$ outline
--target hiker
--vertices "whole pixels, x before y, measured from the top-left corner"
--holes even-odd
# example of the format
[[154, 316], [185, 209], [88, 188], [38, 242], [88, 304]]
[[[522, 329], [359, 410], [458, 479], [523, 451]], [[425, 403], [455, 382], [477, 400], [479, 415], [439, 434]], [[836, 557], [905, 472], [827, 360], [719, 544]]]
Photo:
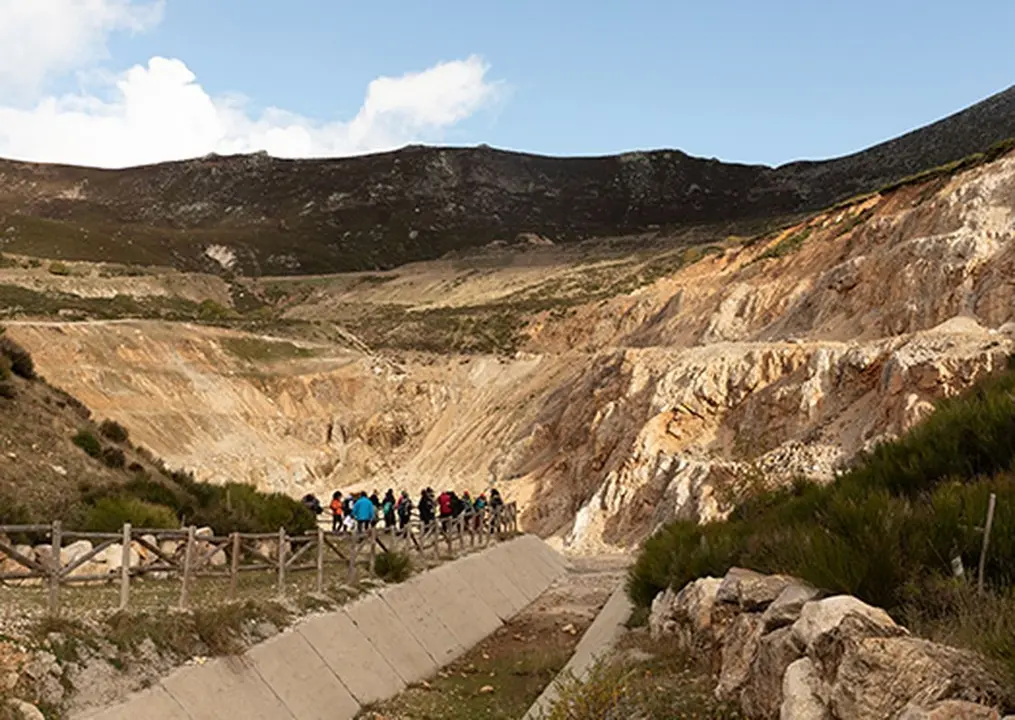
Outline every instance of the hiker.
[[342, 530], [344, 505], [341, 491], [334, 491], [330, 505], [332, 516], [332, 532], [336, 532]]
[[503, 500], [499, 492], [496, 488], [492, 488], [490, 492], [490, 507], [495, 511], [499, 510], [504, 504]]
[[374, 489], [373, 494], [368, 498], [374, 507], [374, 517], [371, 525], [376, 525], [379, 517], [380, 517], [381, 502], [379, 497], [378, 490]]
[[382, 511], [385, 528], [392, 528], [396, 525], [395, 514], [395, 508], [396, 502], [393, 490], [389, 488], [386, 493], [382, 502]]
[[367, 496], [365, 492], [361, 492], [353, 507], [353, 514], [357, 523], [357, 532], [363, 533], [370, 529], [376, 519], [376, 509], [371, 499]]
[[350, 531], [354, 528], [355, 522], [353, 515], [353, 506], [356, 499], [355, 495], [351, 492], [344, 497], [342, 506], [344, 519], [343, 522], [345, 529]]
[[481, 493], [475, 501], [474, 506], [476, 517], [475, 526], [477, 531], [482, 529], [483, 520], [486, 513], [487, 505], [485, 494]]
[[397, 504], [397, 511], [399, 526], [399, 530], [404, 530], [410, 522], [413, 505], [408, 493], [403, 490]]
[[441, 522], [443, 532], [447, 533], [449, 520], [452, 516], [452, 493], [446, 490], [439, 495], [437, 499], [439, 515]]
[[418, 506], [419, 510], [420, 520], [424, 527], [427, 528], [434, 522], [434, 501], [431, 488], [427, 488], [421, 492]]
[[464, 504], [461, 498], [453, 491], [450, 494], [451, 516], [457, 519], [462, 513], [464, 508]]
[[312, 494], [307, 494], [302, 499], [302, 503], [310, 512], [316, 516], [319, 516], [323, 511], [320, 501]]

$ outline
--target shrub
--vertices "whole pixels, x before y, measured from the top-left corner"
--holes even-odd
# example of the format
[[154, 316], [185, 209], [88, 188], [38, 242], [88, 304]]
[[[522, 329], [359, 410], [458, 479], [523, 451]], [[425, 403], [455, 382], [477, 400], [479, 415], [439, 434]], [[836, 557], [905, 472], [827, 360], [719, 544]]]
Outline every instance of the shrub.
[[399, 583], [405, 581], [411, 575], [412, 567], [411, 559], [407, 554], [395, 551], [385, 551], [375, 557], [375, 572], [378, 577], [389, 583]]
[[10, 360], [4, 355], [0, 355], [0, 381], [4, 381], [9, 380], [12, 374]]
[[106, 447], [102, 452], [102, 458], [104, 463], [109, 467], [113, 469], [123, 469], [126, 464], [126, 458], [123, 450], [116, 447]]
[[22, 378], [30, 380], [35, 379], [36, 375], [33, 360], [30, 353], [10, 338], [0, 334], [0, 355], [4, 356], [9, 360], [11, 371]]
[[1005, 586], [1015, 579], [1015, 476], [1010, 472], [1015, 454], [1015, 371], [985, 380], [967, 393], [942, 403], [934, 414], [903, 438], [880, 446], [828, 487], [798, 482], [791, 488], [764, 493], [740, 505], [726, 521], [701, 526], [686, 522], [671, 523], [647, 540], [628, 578], [628, 590], [633, 600], [644, 607], [665, 587], [679, 587], [702, 575], [722, 575], [730, 566], [741, 565], [765, 572], [786, 572], [830, 591], [852, 594], [891, 610], [903, 607], [913, 594], [951, 573], [951, 559], [959, 557], [966, 568], [976, 568], [982, 537], [975, 528], [983, 525], [990, 494], [997, 495], [997, 507], [984, 576], [993, 586]]
[[48, 270], [50, 274], [61, 276], [70, 276], [70, 270], [68, 266], [61, 262], [54, 262], [49, 265]]
[[93, 458], [99, 458], [102, 454], [102, 445], [92, 432], [85, 430], [81, 430], [72, 438], [72, 442]]
[[115, 532], [121, 530], [126, 522], [137, 528], [154, 529], [179, 528], [178, 518], [171, 508], [147, 502], [128, 496], [103, 497], [96, 501], [94, 505], [88, 509], [83, 523], [85, 531], [96, 532]]
[[15, 399], [17, 396], [17, 390], [13, 383], [6, 381], [0, 381], [0, 398], [9, 399]]
[[110, 419], [106, 419], [99, 425], [99, 431], [102, 436], [111, 441], [118, 443], [124, 443], [128, 441], [129, 437], [129, 433], [122, 425], [115, 421]]

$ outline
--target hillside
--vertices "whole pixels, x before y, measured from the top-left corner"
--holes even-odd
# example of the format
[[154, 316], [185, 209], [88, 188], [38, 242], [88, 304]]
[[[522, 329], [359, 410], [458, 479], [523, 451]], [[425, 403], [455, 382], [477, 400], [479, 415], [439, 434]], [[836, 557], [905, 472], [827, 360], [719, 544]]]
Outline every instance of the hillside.
[[863, 152], [831, 161], [794, 163], [777, 168], [731, 164], [691, 157], [679, 151], [660, 151], [593, 158], [549, 158], [482, 148], [460, 149], [409, 147], [395, 152], [336, 160], [278, 160], [265, 156], [217, 157], [115, 171], [10, 162], [0, 162], [0, 250], [42, 257], [170, 266], [187, 271], [234, 271], [249, 275], [292, 275], [391, 268], [501, 241], [512, 243], [520, 233], [533, 233], [558, 244], [693, 225], [770, 219], [823, 208], [849, 196], [871, 191], [908, 175], [982, 151], [1015, 135], [1015, 91], [1014, 87], [939, 122]]
[[[729, 237], [722, 226], [566, 246], [535, 246], [522, 253], [503, 248], [381, 272], [236, 280], [155, 269], [126, 276], [86, 263], [67, 263], [58, 275], [21, 257], [0, 271], [0, 284], [28, 299], [9, 310], [9, 333], [32, 350], [45, 377], [79, 397], [100, 419], [113, 418], [129, 429], [135, 442], [214, 484], [243, 479], [292, 496], [360, 487], [485, 487], [492, 481], [524, 507], [524, 525], [581, 553], [628, 547], [673, 516], [701, 521], [724, 517], [759, 483], [776, 484], [801, 474], [824, 482], [862, 450], [913, 427], [939, 400], [1004, 367], [1015, 346], [1015, 231], [1015, 154], [944, 172], [753, 237]], [[184, 323], [149, 312], [154, 301], [197, 311]], [[132, 319], [111, 320], [118, 310], [131, 309]], [[221, 308], [202, 321], [197, 308]]]

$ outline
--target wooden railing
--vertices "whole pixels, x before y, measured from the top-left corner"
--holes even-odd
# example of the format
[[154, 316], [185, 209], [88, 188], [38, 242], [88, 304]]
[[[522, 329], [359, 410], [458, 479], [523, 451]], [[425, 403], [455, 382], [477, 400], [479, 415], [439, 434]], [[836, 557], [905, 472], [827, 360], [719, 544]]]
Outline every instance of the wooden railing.
[[[315, 591], [323, 592], [327, 573], [341, 573], [344, 582], [356, 584], [361, 568], [374, 575], [377, 552], [402, 552], [440, 561], [467, 547], [483, 546], [518, 531], [518, 507], [513, 503], [424, 525], [415, 519], [402, 529], [374, 526], [361, 532], [328, 531], [323, 528], [303, 535], [288, 535], [283, 527], [276, 533], [259, 534], [237, 533], [219, 537], [192, 527], [176, 530], [137, 529], [125, 524], [119, 533], [84, 532], [64, 529], [59, 521], [46, 525], [0, 526], [0, 585], [11, 587], [47, 587], [47, 610], [55, 615], [60, 609], [60, 591], [63, 586], [119, 583], [119, 609], [129, 608], [133, 578], [146, 577], [163, 582], [179, 582], [179, 607], [187, 608], [195, 578], [228, 578], [228, 597], [235, 598], [241, 573], [274, 573], [279, 596], [285, 594], [288, 574], [316, 572]], [[9, 540], [21, 536], [47, 539], [50, 544], [27, 548]], [[100, 555], [105, 562], [103, 572], [96, 571]]]

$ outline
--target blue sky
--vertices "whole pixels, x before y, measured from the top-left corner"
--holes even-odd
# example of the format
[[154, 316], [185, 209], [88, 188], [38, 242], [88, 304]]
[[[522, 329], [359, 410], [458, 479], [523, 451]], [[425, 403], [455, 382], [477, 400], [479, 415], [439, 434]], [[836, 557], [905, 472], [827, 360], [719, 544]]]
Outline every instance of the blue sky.
[[[99, 50], [46, 71], [34, 88], [19, 93], [18, 115], [0, 115], [0, 150], [29, 155], [43, 144], [3, 142], [6, 122], [9, 136], [47, 97], [68, 94], [115, 103], [114, 90], [94, 87], [97, 72], [114, 75], [156, 57], [178, 60], [195, 76], [193, 83], [220, 108], [223, 98], [245, 96], [242, 127], [198, 115], [192, 124], [220, 128], [165, 144], [163, 155], [185, 155], [205, 145], [243, 150], [266, 143], [280, 154], [341, 154], [388, 147], [415, 140], [468, 145], [482, 143], [531, 152], [570, 155], [665, 147], [728, 160], [776, 164], [802, 158], [821, 158], [854, 151], [940, 118], [1015, 83], [1015, 59], [1010, 36], [1015, 23], [1015, 3], [1004, 1], [872, 0], [663, 2], [659, 0], [603, 1], [381, 0], [355, 4], [338, 0], [169, 0], [156, 7], [151, 0], [99, 0], [125, 13], [130, 5], [159, 12], [142, 23], [111, 22], [90, 40]], [[395, 78], [471, 58], [478, 63], [450, 101], [435, 84], [391, 88], [415, 99], [404, 102], [456, 105], [449, 118], [396, 101], [396, 116], [381, 114], [383, 133], [372, 126], [350, 140], [348, 123], [360, 112], [369, 83], [381, 76]], [[137, 142], [104, 165], [160, 158], [159, 151], [147, 152], [154, 129], [135, 126]], [[289, 139], [297, 126], [310, 134], [298, 142], [265, 139], [272, 128], [286, 126]], [[298, 119], [264, 122], [264, 110], [282, 109]], [[55, 124], [49, 134], [72, 133], [73, 125], [45, 116]], [[73, 138], [52, 152], [75, 156]], [[83, 133], [102, 139], [105, 131], [95, 124]], [[32, 0], [67, 5], [79, 0]]]

